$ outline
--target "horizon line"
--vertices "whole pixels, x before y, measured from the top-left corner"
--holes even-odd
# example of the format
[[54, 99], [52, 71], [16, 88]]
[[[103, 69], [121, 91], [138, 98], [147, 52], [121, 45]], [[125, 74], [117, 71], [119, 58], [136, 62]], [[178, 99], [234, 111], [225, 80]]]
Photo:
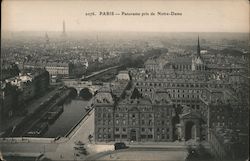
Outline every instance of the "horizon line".
[[[250, 32], [244, 31], [135, 31], [131, 30], [133, 31], [125, 30], [112, 30], [114, 31], [108, 30], [89, 30], [91, 31], [83, 30], [68, 30], [67, 32], [66, 30], [66, 34], [68, 32], [129, 32], [134, 33], [132, 32], [145, 33], [250, 33]], [[10, 32], [10, 33], [31, 32], [58, 32], [62, 33], [62, 31], [50, 30], [33, 30], [27, 31], [29, 30], [12, 31], [4, 30], [6, 31], [1, 31], [1, 33], [5, 33]]]

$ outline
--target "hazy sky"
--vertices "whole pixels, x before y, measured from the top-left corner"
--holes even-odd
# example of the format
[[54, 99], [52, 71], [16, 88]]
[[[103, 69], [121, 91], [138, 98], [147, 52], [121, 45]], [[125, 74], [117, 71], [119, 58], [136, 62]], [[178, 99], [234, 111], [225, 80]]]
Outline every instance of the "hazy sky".
[[[249, 4], [248, 0], [201, 0], [203, 1], [193, 0], [184, 1], [180, 0], [176, 1], [172, 0], [140, 0], [134, 1], [116, 0], [87, 1], [73, 0], [69, 1], [53, 0], [37, 0], [33, 1], [27, 0], [3, 0], [1, 7], [2, 7], [2, 31], [62, 31], [62, 21], [65, 20], [66, 24], [66, 31], [73, 31], [139, 31], [180, 32], [249, 32]], [[182, 13], [182, 16], [97, 16], [85, 16], [85, 12], [94, 12], [98, 13], [100, 11], [113, 11], [119, 13], [123, 11], [126, 12], [177, 12]]]

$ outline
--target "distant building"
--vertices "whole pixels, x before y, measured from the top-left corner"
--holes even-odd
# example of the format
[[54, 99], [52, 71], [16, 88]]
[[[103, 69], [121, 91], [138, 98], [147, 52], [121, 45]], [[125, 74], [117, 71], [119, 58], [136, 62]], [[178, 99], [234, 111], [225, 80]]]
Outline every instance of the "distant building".
[[49, 73], [51, 75], [68, 76], [69, 74], [69, 65], [68, 63], [58, 62], [50, 62], [52, 63], [47, 63], [45, 67], [45, 68]]
[[2, 83], [1, 95], [1, 99], [0, 97], [3, 106], [1, 106], [1, 110], [3, 114], [4, 119], [8, 118], [12, 116], [15, 110], [25, 110], [20, 108], [25, 108], [25, 103], [34, 98], [42, 95], [47, 91], [49, 84], [49, 74], [46, 70], [42, 69], [36, 69], [29, 72], [30, 73], [21, 74], [18, 76], [4, 80], [6, 81]]
[[70, 68], [70, 67], [69, 63], [61, 62], [55, 62], [39, 61], [27, 61], [26, 63], [25, 61], [24, 68], [27, 69], [44, 68], [48, 71], [51, 76], [69, 76]]
[[180, 57], [176, 57], [172, 60], [165, 64], [165, 67], [170, 69], [182, 71], [202, 71], [206, 70], [206, 64], [204, 62], [202, 57], [201, 56], [200, 45], [199, 40], [199, 36], [198, 38], [197, 53], [193, 57], [185, 56]]
[[148, 59], [145, 63], [145, 70], [148, 71], [155, 71], [162, 70], [165, 63], [165, 61], [160, 59], [152, 58]]
[[128, 72], [129, 71], [120, 71], [117, 76], [118, 81], [121, 80], [130, 80], [130, 78]]

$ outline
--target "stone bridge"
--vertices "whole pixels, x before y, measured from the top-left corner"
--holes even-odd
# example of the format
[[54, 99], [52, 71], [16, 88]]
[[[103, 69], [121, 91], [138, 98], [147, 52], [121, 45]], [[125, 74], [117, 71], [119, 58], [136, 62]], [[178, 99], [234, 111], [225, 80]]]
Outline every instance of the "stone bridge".
[[84, 81], [73, 79], [64, 79], [63, 81], [62, 79], [64, 86], [65, 86], [73, 88], [77, 90], [77, 94], [79, 95], [81, 90], [86, 89], [88, 89], [91, 94], [94, 95], [94, 93], [101, 87], [97, 85], [92, 85], [92, 82], [90, 81]]

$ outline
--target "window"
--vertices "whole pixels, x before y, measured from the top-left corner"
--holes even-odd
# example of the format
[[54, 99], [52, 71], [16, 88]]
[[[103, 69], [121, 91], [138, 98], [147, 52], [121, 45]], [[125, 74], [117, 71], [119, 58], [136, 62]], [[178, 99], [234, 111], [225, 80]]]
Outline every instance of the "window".
[[145, 139], [146, 137], [146, 135], [141, 135], [141, 139]]
[[126, 132], [126, 128], [123, 128], [123, 132]]
[[119, 132], [119, 128], [116, 128], [116, 132]]
[[153, 124], [152, 123], [152, 120], [149, 120], [149, 125]]
[[144, 132], [145, 132], [145, 128], [141, 128], [141, 131]]

